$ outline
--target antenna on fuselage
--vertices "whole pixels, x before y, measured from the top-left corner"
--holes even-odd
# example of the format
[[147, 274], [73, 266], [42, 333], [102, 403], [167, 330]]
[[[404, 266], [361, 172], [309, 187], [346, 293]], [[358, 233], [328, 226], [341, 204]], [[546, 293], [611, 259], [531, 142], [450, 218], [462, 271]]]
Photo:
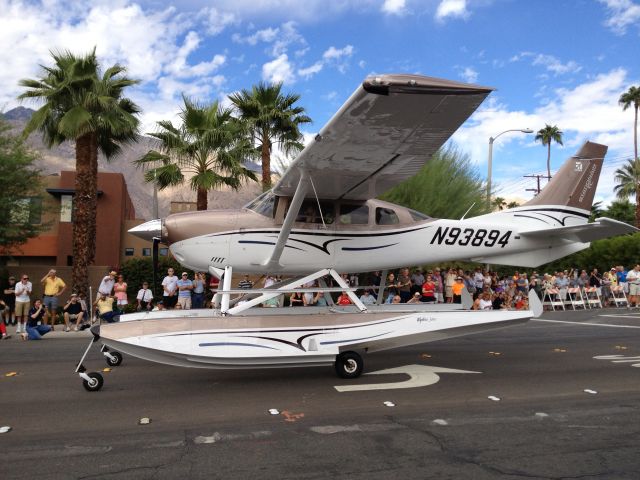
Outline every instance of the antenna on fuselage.
[[476, 202], [475, 201], [463, 215], [460, 220], [464, 220], [465, 217], [471, 210], [475, 205]]

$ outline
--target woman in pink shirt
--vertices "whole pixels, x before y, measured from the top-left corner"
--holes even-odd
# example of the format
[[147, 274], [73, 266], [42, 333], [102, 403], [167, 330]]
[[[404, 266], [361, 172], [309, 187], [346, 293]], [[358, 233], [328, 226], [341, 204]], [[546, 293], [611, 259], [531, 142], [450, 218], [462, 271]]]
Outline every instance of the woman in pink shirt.
[[118, 279], [114, 286], [114, 296], [117, 302], [117, 308], [122, 311], [128, 303], [127, 294], [127, 284], [124, 280], [123, 275], [118, 275]]

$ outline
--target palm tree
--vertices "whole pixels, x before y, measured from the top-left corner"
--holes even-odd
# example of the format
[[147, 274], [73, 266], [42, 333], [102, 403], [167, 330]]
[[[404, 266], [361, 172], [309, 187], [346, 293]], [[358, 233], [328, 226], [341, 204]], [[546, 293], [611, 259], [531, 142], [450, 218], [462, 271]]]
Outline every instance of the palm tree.
[[544, 128], [539, 130], [536, 135], [535, 141], [540, 141], [544, 147], [545, 144], [548, 150], [547, 155], [547, 175], [549, 181], [551, 179], [550, 166], [550, 150], [551, 142], [554, 141], [559, 144], [563, 145], [562, 137], [563, 133], [556, 125], [552, 126], [546, 124]]
[[495, 197], [492, 202], [494, 208], [500, 211], [504, 209], [507, 204], [506, 200], [502, 197]]
[[246, 136], [242, 122], [232, 116], [232, 109], [221, 107], [217, 101], [209, 105], [201, 105], [183, 96], [184, 105], [179, 116], [183, 124], [179, 127], [174, 126], [171, 121], [158, 121], [159, 132], [148, 134], [160, 141], [160, 151], [152, 150], [135, 162], [138, 166], [149, 165], [154, 166], [145, 173], [145, 181], [156, 183], [160, 189], [184, 184], [188, 177], [191, 189], [197, 192], [197, 210], [206, 210], [208, 206], [208, 191], [222, 185], [227, 185], [237, 190], [245, 178], [256, 180], [255, 174], [242, 165], [242, 161], [254, 155], [255, 151]]
[[98, 152], [102, 152], [108, 160], [119, 153], [122, 145], [136, 140], [139, 121], [136, 116], [140, 110], [130, 99], [122, 97], [124, 89], [139, 82], [125, 76], [125, 68], [117, 64], [102, 72], [94, 50], [83, 56], [77, 56], [68, 51], [51, 52], [54, 62], [52, 67], [42, 66], [41, 78], [20, 80], [20, 85], [28, 89], [18, 98], [40, 100], [45, 104], [33, 114], [22, 133], [25, 137], [36, 130], [42, 133], [45, 144], [50, 148], [65, 141], [75, 141], [76, 159], [76, 176], [73, 227], [73, 263], [72, 280], [74, 288], [80, 292], [88, 293], [88, 266], [94, 261], [95, 251], [97, 191], [97, 162]]
[[614, 172], [614, 180], [616, 184], [614, 188], [617, 198], [621, 199], [626, 199], [629, 197], [634, 196], [636, 201], [635, 212], [635, 218], [636, 226], [640, 226], [640, 159], [636, 158], [635, 160], [630, 159], [625, 165]]
[[305, 110], [302, 106], [294, 106], [301, 96], [297, 94], [282, 94], [282, 83], [268, 84], [261, 82], [250, 90], [244, 89], [237, 93], [230, 95], [229, 98], [238, 110], [243, 121], [247, 122], [251, 143], [260, 153], [262, 164], [262, 180], [263, 190], [271, 188], [271, 172], [270, 161], [274, 145], [278, 144], [285, 155], [299, 152], [303, 148], [302, 135], [299, 128], [301, 124], [312, 122], [310, 118], [304, 114]]
[[512, 209], [520, 206], [520, 204], [519, 203], [515, 201], [511, 201], [506, 205], [507, 209]]
[[590, 213], [589, 221], [592, 222], [597, 218], [598, 218], [602, 217], [605, 212], [604, 211], [602, 205], [602, 201], [598, 201], [593, 203], [591, 208]]
[[619, 103], [623, 108], [625, 110], [633, 105], [634, 109], [634, 159], [638, 159], [638, 138], [637, 134], [638, 118], [638, 111], [640, 107], [640, 87], [631, 86], [628, 91], [622, 94], [619, 99]]

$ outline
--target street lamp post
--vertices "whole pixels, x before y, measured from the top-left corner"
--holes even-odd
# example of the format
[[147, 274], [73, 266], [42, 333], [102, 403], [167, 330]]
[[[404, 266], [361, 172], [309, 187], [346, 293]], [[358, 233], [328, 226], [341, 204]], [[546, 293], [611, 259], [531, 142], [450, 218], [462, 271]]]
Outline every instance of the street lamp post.
[[491, 200], [492, 166], [492, 160], [493, 144], [496, 139], [505, 133], [510, 132], [520, 132], [528, 134], [533, 133], [533, 130], [529, 128], [523, 129], [512, 129], [506, 130], [500, 133], [494, 137], [489, 137], [488, 163], [487, 191], [487, 208], [490, 212], [491, 208]]

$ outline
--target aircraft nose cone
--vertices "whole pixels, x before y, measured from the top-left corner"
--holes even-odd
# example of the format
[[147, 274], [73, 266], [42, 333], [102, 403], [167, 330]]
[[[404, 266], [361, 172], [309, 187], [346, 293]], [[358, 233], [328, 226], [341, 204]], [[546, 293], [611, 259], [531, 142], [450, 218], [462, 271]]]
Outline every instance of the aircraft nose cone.
[[154, 219], [134, 227], [128, 230], [129, 233], [145, 240], [152, 241], [154, 237], [160, 238], [162, 233], [162, 219]]

